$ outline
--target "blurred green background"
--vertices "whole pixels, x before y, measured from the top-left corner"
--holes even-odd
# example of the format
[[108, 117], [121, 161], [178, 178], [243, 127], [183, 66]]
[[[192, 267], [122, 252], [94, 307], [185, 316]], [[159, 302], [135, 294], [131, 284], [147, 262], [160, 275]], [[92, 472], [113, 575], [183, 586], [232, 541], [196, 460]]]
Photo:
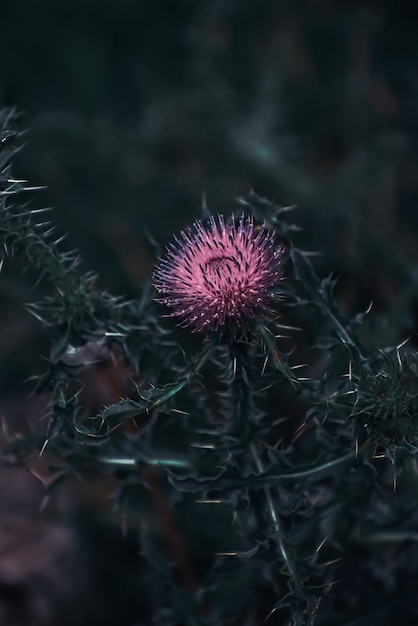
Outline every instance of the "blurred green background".
[[[401, 2], [351, 2], [324, 0], [120, 0], [116, 3], [105, 0], [2, 0], [0, 12], [0, 106], [17, 106], [21, 128], [28, 128], [27, 143], [14, 164], [15, 176], [49, 188], [33, 199], [32, 206], [54, 205], [53, 219], [60, 234], [69, 233], [67, 246], [80, 248], [86, 267], [100, 273], [99, 286], [135, 298], [152, 271], [153, 257], [147, 234], [162, 243], [200, 215], [203, 194], [211, 211], [229, 213], [235, 206], [234, 198], [252, 189], [280, 204], [297, 204], [293, 219], [303, 228], [296, 241], [300, 247], [321, 253], [314, 262], [319, 273], [340, 276], [338, 295], [342, 310], [354, 315], [373, 301], [375, 314], [372, 341], [383, 347], [415, 333], [417, 317], [418, 205], [418, 26], [414, 11]], [[46, 354], [46, 336], [22, 305], [37, 298], [32, 271], [20, 275], [24, 265], [8, 261], [0, 279], [0, 412], [17, 424], [45, 410], [27, 399], [23, 379], [44, 367], [40, 354]]]
[[[87, 267], [99, 271], [102, 287], [134, 297], [151, 272], [153, 260], [146, 232], [162, 243], [199, 215], [203, 193], [212, 212], [230, 212], [235, 198], [251, 189], [282, 204], [298, 204], [294, 220], [304, 228], [297, 245], [322, 252], [317, 262], [319, 272], [341, 275], [343, 305], [351, 314], [373, 302], [377, 311], [391, 306], [409, 280], [405, 264], [415, 264], [417, 252], [418, 151], [416, 113], [418, 94], [416, 20], [403, 3], [264, 0], [175, 0], [121, 0], [117, 4], [106, 0], [2, 1], [0, 51], [1, 57], [0, 103], [22, 111], [21, 127], [29, 128], [28, 142], [15, 167], [15, 175], [49, 188], [34, 202], [55, 207], [53, 218], [62, 233], [69, 233], [68, 245], [80, 248]], [[0, 346], [0, 358], [9, 365], [0, 383], [10, 387], [21, 373], [13, 364], [17, 346], [22, 350], [33, 329], [27, 315], [23, 321], [16, 308], [2, 321], [9, 327]], [[3, 278], [0, 286], [6, 309], [12, 301], [32, 300], [31, 281]], [[387, 335], [387, 343], [397, 340], [398, 326]], [[403, 318], [395, 324], [414, 326]]]

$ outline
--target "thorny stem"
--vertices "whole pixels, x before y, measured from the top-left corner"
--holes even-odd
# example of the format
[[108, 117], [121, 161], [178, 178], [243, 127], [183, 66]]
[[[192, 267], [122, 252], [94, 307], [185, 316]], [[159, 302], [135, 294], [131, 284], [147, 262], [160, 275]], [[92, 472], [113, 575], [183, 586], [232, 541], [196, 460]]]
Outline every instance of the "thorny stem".
[[[79, 424], [76, 415], [73, 421], [73, 425], [76, 432], [81, 435], [92, 438], [98, 439], [107, 437], [111, 431], [116, 429], [125, 421], [141, 413], [150, 411], [158, 407], [163, 405], [190, 383], [191, 379], [195, 377], [200, 371], [213, 353], [216, 344], [212, 340], [206, 346], [195, 362], [180, 378], [180, 382], [174, 383], [169, 383], [162, 388], [154, 388], [145, 391], [137, 388], [137, 392], [140, 402], [124, 398], [118, 403], [112, 405], [106, 408], [100, 413], [90, 418], [92, 424], [100, 424], [94, 431], [92, 427], [88, 429], [83, 425]], [[111, 423], [113, 419], [117, 423]], [[149, 459], [148, 464], [153, 463]]]
[[182, 482], [185, 484], [184, 491], [194, 491], [193, 486], [195, 485], [198, 490], [204, 489], [219, 490], [232, 490], [244, 487], [260, 488], [277, 483], [304, 479], [317, 476], [332, 469], [337, 466], [357, 457], [357, 451], [353, 450], [338, 458], [307, 469], [294, 472], [267, 474], [256, 476], [249, 476], [244, 479], [239, 477], [222, 476], [218, 479], [202, 481], [195, 480], [188, 478], [184, 480], [178, 479], [173, 481], [180, 489]]
[[[253, 404], [252, 399], [252, 390], [248, 381], [248, 377], [244, 375], [245, 369], [245, 364], [242, 352], [238, 351], [232, 355], [237, 360], [236, 369], [237, 374], [233, 381], [232, 387], [236, 395], [237, 401], [234, 405], [240, 414], [235, 421], [241, 423], [244, 428], [244, 432], [250, 431], [250, 426], [248, 418]], [[278, 550], [295, 585], [297, 591], [301, 591], [303, 587], [302, 583], [299, 581], [295, 566], [286, 548], [282, 526], [280, 520], [280, 516], [276, 508], [270, 486], [265, 486], [263, 489], [267, 506], [268, 515], [270, 519], [274, 533], [272, 538], [277, 544]], [[252, 440], [249, 444], [249, 449], [252, 457], [256, 472], [263, 475], [265, 471], [265, 468], [256, 445]]]
[[[213, 353], [215, 346], [214, 342], [210, 342], [203, 351], [193, 366], [181, 378], [181, 382], [178, 384], [170, 385], [166, 385], [168, 391], [151, 402], [150, 399], [147, 408], [148, 411], [164, 404], [190, 383], [191, 379], [195, 377], [200, 371]], [[152, 397], [152, 394], [146, 393], [141, 394], [138, 390], [138, 392], [141, 398], [148, 400], [148, 396]]]
[[301, 391], [301, 382], [293, 373], [290, 367], [280, 359], [279, 351], [276, 346], [275, 339], [270, 330], [263, 324], [259, 324], [258, 328], [271, 358], [274, 366], [287, 380], [297, 393]]
[[[277, 541], [280, 553], [285, 563], [289, 573], [292, 577], [298, 590], [302, 589], [302, 586], [299, 580], [292, 561], [288, 555], [284, 541], [284, 536], [279, 514], [276, 509], [270, 487], [264, 487], [264, 492], [267, 504], [269, 514], [274, 532], [277, 537]], [[253, 442], [250, 446], [251, 453], [257, 470], [260, 474], [263, 474], [265, 470], [264, 465]]]
[[351, 337], [330, 306], [329, 299], [325, 297], [323, 291], [320, 286], [320, 282], [313, 269], [303, 253], [296, 248], [292, 248], [290, 255], [292, 259], [296, 276], [303, 284], [310, 297], [311, 301], [316, 304], [329, 322], [340, 339], [350, 350], [354, 350], [361, 356], [363, 351], [360, 343]]

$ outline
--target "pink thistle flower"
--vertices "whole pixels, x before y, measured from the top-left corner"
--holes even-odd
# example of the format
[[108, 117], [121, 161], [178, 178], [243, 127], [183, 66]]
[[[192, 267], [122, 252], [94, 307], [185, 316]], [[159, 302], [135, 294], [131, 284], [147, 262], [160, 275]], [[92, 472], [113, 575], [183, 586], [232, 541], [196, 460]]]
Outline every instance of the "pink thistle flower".
[[277, 244], [274, 233], [264, 227], [255, 227], [252, 217], [241, 217], [238, 224], [233, 219], [226, 225], [223, 216], [219, 215], [217, 219], [212, 216], [207, 227], [198, 221], [181, 233], [180, 238], [167, 249], [166, 256], [160, 260], [153, 274], [153, 285], [162, 296], [157, 301], [173, 309], [171, 315], [180, 318], [180, 325], [189, 326], [192, 332], [215, 331], [227, 328], [242, 328], [260, 315], [271, 312], [274, 292], [282, 273], [280, 268], [284, 248]]

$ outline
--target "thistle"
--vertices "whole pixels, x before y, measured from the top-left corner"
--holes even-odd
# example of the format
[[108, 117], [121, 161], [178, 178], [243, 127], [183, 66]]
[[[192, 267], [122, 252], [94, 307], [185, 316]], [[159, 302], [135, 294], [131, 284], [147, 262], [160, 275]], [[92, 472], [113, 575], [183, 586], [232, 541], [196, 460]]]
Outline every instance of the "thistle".
[[[0, 112], [0, 159], [3, 169], [0, 184], [1, 261], [20, 254], [54, 287], [29, 308], [45, 326], [51, 341], [47, 370], [39, 378], [36, 391], [49, 394], [48, 430], [11, 435], [4, 420], [0, 460], [5, 465], [40, 463], [47, 498], [66, 477], [103, 477], [114, 492], [124, 531], [132, 529], [141, 541], [125, 545], [134, 547], [135, 579], [129, 570], [133, 619], [142, 624], [217, 626], [226, 624], [308, 626], [327, 624], [382, 623], [388, 614], [393, 622], [416, 624], [415, 584], [418, 513], [415, 505], [418, 475], [418, 353], [412, 344], [375, 349], [360, 326], [364, 314], [349, 320], [337, 306], [331, 278], [319, 279], [306, 253], [289, 238], [298, 229], [283, 219], [289, 207], [277, 207], [253, 193], [239, 200], [247, 214], [227, 220], [220, 215], [196, 222], [176, 239], [156, 266], [152, 282], [170, 313], [193, 332], [209, 335], [195, 355], [162, 330], [145, 290], [139, 301], [128, 301], [97, 290], [92, 276], [79, 274], [77, 254], [61, 250], [49, 223], [43, 222], [44, 208], [30, 209], [20, 196], [32, 189], [11, 174], [10, 165], [19, 135], [9, 128], [13, 114]], [[136, 373], [129, 396], [120, 398], [115, 387], [115, 402], [94, 410], [80, 398], [80, 379], [94, 367], [88, 347], [101, 345], [116, 364], [120, 357]], [[294, 316], [306, 330], [301, 347], [284, 354], [271, 315], [285, 291], [289, 321]], [[299, 377], [292, 358], [312, 347], [309, 360], [310, 377]], [[416, 296], [416, 276], [412, 275], [408, 299]], [[281, 285], [286, 247], [287, 286]], [[345, 360], [349, 372], [340, 377]], [[134, 422], [135, 432], [124, 427]]]
[[281, 266], [284, 249], [277, 241], [274, 232], [263, 227], [255, 227], [252, 217], [241, 216], [238, 224], [232, 219], [227, 224], [221, 214], [216, 218], [212, 216], [207, 226], [198, 221], [181, 233], [181, 237], [167, 249], [166, 256], [161, 259], [153, 275], [154, 286], [162, 296], [157, 301], [173, 309], [171, 315], [180, 318], [180, 325], [190, 327], [191, 332], [213, 331], [246, 328], [258, 317], [272, 312], [276, 289], [282, 273]]

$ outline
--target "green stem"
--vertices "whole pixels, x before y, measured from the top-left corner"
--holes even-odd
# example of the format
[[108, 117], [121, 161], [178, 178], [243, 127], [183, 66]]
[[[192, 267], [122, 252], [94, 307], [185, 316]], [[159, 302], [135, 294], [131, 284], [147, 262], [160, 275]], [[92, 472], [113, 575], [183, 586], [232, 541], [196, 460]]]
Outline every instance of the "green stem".
[[[279, 514], [276, 509], [270, 487], [264, 487], [264, 492], [267, 504], [268, 511], [277, 540], [279, 551], [286, 565], [287, 569], [293, 580], [297, 589], [299, 590], [303, 588], [298, 578], [293, 562], [289, 556], [285, 545], [284, 536]], [[250, 447], [251, 452], [257, 471], [263, 474], [265, 470], [264, 465], [258, 453], [256, 446], [251, 442]]]
[[[248, 377], [245, 373], [245, 356], [241, 349], [236, 351], [231, 351], [232, 357], [236, 360], [234, 369], [236, 373], [232, 384], [232, 388], [236, 395], [235, 410], [239, 413], [235, 417], [235, 423], [239, 425], [244, 434], [243, 440], [250, 435], [251, 427], [249, 421], [250, 412], [254, 409], [253, 404], [253, 396], [251, 387], [248, 383]], [[283, 561], [294, 585], [296, 591], [299, 592], [303, 589], [303, 585], [298, 576], [295, 565], [287, 550], [279, 512], [277, 510], [270, 486], [264, 486], [263, 490], [267, 507], [267, 513], [273, 529], [273, 534], [269, 537], [271, 541], [275, 543], [278, 549], [278, 554]], [[265, 468], [258, 449], [254, 441], [249, 441], [249, 450], [257, 473], [261, 475], [265, 474]], [[248, 482], [245, 478], [243, 481], [248, 487]]]
[[418, 533], [413, 531], [384, 531], [369, 533], [360, 536], [355, 538], [355, 542], [360, 544], [383, 543], [394, 543], [407, 541], [418, 542]]
[[218, 490], [230, 490], [239, 489], [244, 487], [259, 488], [263, 488], [267, 486], [273, 486], [278, 483], [282, 483], [301, 480], [317, 476], [322, 474], [326, 476], [328, 471], [350, 460], [355, 459], [358, 452], [354, 450], [338, 458], [313, 467], [294, 472], [277, 473], [260, 475], [254, 475], [243, 478], [236, 476], [225, 476], [212, 480], [200, 481], [192, 478], [178, 479], [173, 478], [171, 481], [184, 491], [200, 491], [205, 489]]
[[146, 465], [169, 468], [186, 468], [190, 467], [190, 463], [186, 460], [181, 459], [163, 458], [148, 458], [139, 456], [135, 458], [129, 457], [99, 457], [97, 460], [102, 463], [118, 467], [134, 467], [143, 462]]

